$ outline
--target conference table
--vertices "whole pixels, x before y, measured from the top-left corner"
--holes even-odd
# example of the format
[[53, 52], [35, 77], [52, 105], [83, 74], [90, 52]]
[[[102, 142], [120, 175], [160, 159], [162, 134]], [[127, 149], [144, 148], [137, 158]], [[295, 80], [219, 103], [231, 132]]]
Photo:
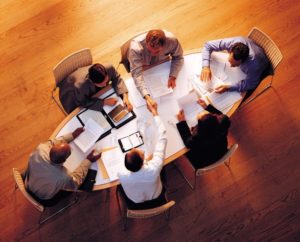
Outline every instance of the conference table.
[[[199, 78], [202, 66], [202, 56], [200, 51], [192, 51], [184, 54], [184, 64], [176, 80], [176, 86], [173, 91], [168, 94], [155, 98], [158, 105], [158, 112], [166, 128], [168, 140], [164, 165], [166, 165], [186, 153], [188, 150], [184, 145], [176, 126], [177, 121], [176, 114], [181, 110], [177, 100], [193, 91], [195, 91], [199, 97], [204, 97], [204, 92], [201, 86], [197, 86], [200, 82]], [[80, 163], [84, 159], [85, 159], [92, 149], [101, 150], [117, 146], [115, 140], [129, 135], [139, 130], [139, 122], [144, 121], [149, 127], [153, 126], [153, 116], [147, 109], [144, 101], [135, 87], [134, 82], [130, 74], [123, 78], [129, 91], [129, 97], [133, 105], [136, 118], [132, 120], [123, 126], [117, 129], [113, 129], [112, 133], [101, 139], [90, 149], [84, 153], [72, 141], [70, 144], [72, 151], [71, 155], [64, 164], [68, 170], [73, 171]], [[212, 54], [211, 67], [212, 71], [218, 75], [222, 82], [237, 82], [246, 76], [238, 67], [232, 68], [227, 60], [228, 53], [217, 52]], [[230, 117], [235, 112], [242, 100], [243, 94], [231, 92], [220, 94], [212, 92], [205, 96], [214, 106]], [[101, 158], [98, 161], [92, 164], [91, 169], [98, 170], [95, 184], [93, 190], [99, 190], [109, 188], [119, 184], [118, 179], [110, 179], [109, 175]], [[83, 109], [77, 108], [64, 119], [55, 130], [50, 137], [50, 139], [72, 132], [77, 128], [82, 126], [76, 115]], [[167, 83], [170, 67], [170, 60], [142, 71], [145, 79], [156, 80]], [[97, 95], [101, 97], [107, 92], [111, 91], [109, 87]], [[139, 148], [146, 149], [146, 141], [144, 145]], [[155, 129], [149, 132], [155, 132]]]

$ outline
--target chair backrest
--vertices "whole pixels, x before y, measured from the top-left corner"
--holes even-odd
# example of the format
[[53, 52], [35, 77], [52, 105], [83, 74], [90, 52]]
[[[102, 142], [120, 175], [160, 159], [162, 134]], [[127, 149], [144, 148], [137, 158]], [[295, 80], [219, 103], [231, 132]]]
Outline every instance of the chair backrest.
[[24, 196], [35, 208], [41, 212], [45, 211], [44, 210], [44, 206], [37, 202], [27, 191], [25, 187], [24, 181], [22, 176], [19, 170], [15, 168], [13, 168], [13, 173], [14, 179], [16, 183], [16, 184], [21, 192]]
[[251, 39], [257, 44], [264, 49], [264, 51], [268, 58], [272, 66], [273, 72], [274, 72], [276, 68], [283, 58], [283, 56], [281, 52], [277, 46], [271, 38], [266, 34], [262, 31], [256, 27], [253, 27], [249, 33], [248, 36], [249, 39]]
[[130, 218], [149, 218], [160, 214], [167, 211], [174, 205], [175, 205], [175, 201], [171, 200], [173, 201], [170, 201], [165, 204], [155, 208], [140, 210], [133, 210], [127, 209], [127, 217]]
[[232, 145], [224, 155], [224, 156], [219, 159], [219, 160], [212, 164], [206, 167], [202, 168], [196, 170], [196, 175], [198, 176], [205, 172], [209, 171], [215, 168], [224, 163], [229, 159], [231, 158], [231, 157], [234, 153], [238, 147], [238, 144], [233, 144], [235, 145]]
[[58, 86], [60, 82], [66, 78], [66, 77], [77, 69], [81, 67], [87, 66], [92, 64], [92, 57], [91, 52], [89, 48], [85, 48], [80, 50], [69, 55], [63, 59], [53, 68], [53, 72], [55, 80], [56, 86]]
[[144, 34], [148, 32], [149, 31], [145, 31], [141, 32], [135, 35], [131, 38], [121, 45], [120, 49], [121, 53], [121, 57], [120, 64], [123, 64], [125, 68], [128, 73], [130, 72], [130, 63], [128, 59], [128, 52], [130, 45], [130, 44], [132, 40], [133, 39], [142, 34]]

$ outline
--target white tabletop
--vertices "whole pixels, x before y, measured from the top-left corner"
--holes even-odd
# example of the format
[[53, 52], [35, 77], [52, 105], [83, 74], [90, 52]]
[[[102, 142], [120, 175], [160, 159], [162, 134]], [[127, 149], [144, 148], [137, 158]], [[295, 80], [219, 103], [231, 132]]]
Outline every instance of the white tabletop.
[[[161, 97], [156, 100], [158, 104], [158, 112], [167, 130], [167, 134], [168, 140], [166, 152], [166, 159], [185, 148], [185, 147], [176, 127], [176, 115], [179, 110], [177, 99], [189, 93], [195, 85], [193, 85], [193, 82], [198, 81], [201, 69], [201, 64], [202, 58], [201, 53], [192, 53], [184, 56], [184, 64], [176, 80], [176, 87], [172, 93]], [[70, 144], [72, 149], [72, 153], [65, 163], [65, 165], [70, 171], [74, 170], [89, 153], [93, 149], [102, 149], [112, 145], [112, 135], [108, 135], [96, 143], [91, 149], [84, 153], [72, 142]], [[125, 125], [113, 132], [118, 138], [125, 137], [138, 130], [137, 125], [138, 120], [142, 119], [150, 124], [152, 123], [152, 114], [147, 110], [145, 105], [138, 107], [134, 107], [134, 111], [137, 117]], [[233, 82], [239, 81], [244, 77], [244, 73], [238, 68], [231, 68], [227, 60], [227, 53], [215, 53], [213, 57], [216, 61], [213, 68], [219, 67], [220, 72], [225, 72], [218, 74], [227, 76], [228, 81]], [[170, 66], [170, 62], [166, 62], [148, 70], [143, 73], [144, 77], [150, 76], [162, 76], [167, 79], [169, 75]], [[57, 137], [73, 131], [78, 127], [82, 126], [76, 116], [73, 116], [57, 134]], [[125, 80], [125, 82], [129, 90], [129, 97], [137, 92], [134, 88], [132, 78], [131, 77]], [[109, 179], [103, 179], [101, 172], [98, 172], [96, 180], [96, 185], [102, 184], [111, 182]], [[98, 169], [97, 163], [93, 163], [92, 169]], [[226, 108], [225, 113], [232, 108], [232, 105]], [[141, 149], [146, 149], [142, 145]]]

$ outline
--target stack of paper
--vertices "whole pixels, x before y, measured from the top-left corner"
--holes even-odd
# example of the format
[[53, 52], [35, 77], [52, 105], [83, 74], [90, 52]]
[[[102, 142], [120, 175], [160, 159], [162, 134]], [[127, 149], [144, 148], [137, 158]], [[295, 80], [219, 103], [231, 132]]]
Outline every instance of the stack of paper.
[[173, 89], [172, 88], [168, 88], [168, 77], [163, 75], [164, 76], [158, 75], [146, 75], [148, 76], [144, 76], [144, 79], [147, 87], [150, 94], [153, 98], [157, 98], [171, 93], [173, 92]]
[[117, 180], [118, 178], [118, 173], [124, 170], [126, 170], [126, 168], [124, 164], [124, 160], [125, 154], [123, 154], [119, 147], [114, 149], [110, 150], [102, 153], [102, 157], [101, 158], [108, 174], [109, 176], [109, 180], [112, 181]]

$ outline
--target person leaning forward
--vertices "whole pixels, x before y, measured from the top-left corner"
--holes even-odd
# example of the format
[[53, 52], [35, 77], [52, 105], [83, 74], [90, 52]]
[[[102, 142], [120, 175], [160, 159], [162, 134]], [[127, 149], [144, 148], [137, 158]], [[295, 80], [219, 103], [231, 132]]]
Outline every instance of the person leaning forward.
[[246, 74], [246, 78], [244, 80], [240, 80], [237, 84], [233, 85], [227, 84], [223, 84], [215, 88], [215, 92], [222, 93], [226, 91], [251, 92], [256, 88], [262, 79], [264, 72], [268, 69], [269, 65], [269, 61], [262, 48], [256, 44], [253, 40], [243, 37], [234, 37], [230, 38], [209, 41], [205, 43], [202, 53], [202, 69], [200, 77], [201, 81], [210, 81], [212, 74], [210, 67], [210, 59], [212, 51], [228, 51], [229, 55], [228, 60], [232, 68], [233, 67], [240, 67], [242, 71]]
[[107, 105], [112, 106], [116, 104], [117, 100], [116, 98], [107, 98], [103, 100], [93, 96], [105, 87], [111, 82], [112, 86], [118, 95], [122, 98], [124, 103], [129, 111], [132, 111], [132, 106], [128, 98], [128, 91], [123, 80], [119, 74], [113, 66], [109, 64], [102, 65], [102, 64], [97, 63], [90, 66], [83, 67], [78, 69], [69, 75], [59, 86], [59, 97], [62, 104], [67, 113], [71, 112], [77, 107], [88, 107], [91, 109], [99, 111], [103, 109], [103, 105]]
[[71, 149], [69, 143], [80, 135], [85, 130], [82, 128], [78, 128], [72, 133], [70, 133], [58, 138], [52, 139], [40, 144], [30, 156], [26, 173], [25, 184], [26, 189], [37, 198], [43, 202], [46, 202], [60, 196], [59, 193], [63, 190], [75, 190], [82, 184], [91, 164], [96, 161], [101, 157], [101, 154], [94, 155], [93, 151], [87, 156], [73, 172], [68, 171], [66, 167], [62, 166], [71, 153]]
[[148, 105], [157, 105], [155, 101], [151, 97], [145, 84], [145, 82], [142, 74], [143, 68], [159, 63], [167, 58], [171, 57], [171, 67], [169, 75], [168, 83], [168, 87], [175, 88], [176, 86], [176, 79], [181, 68], [182, 68], [184, 59], [183, 58], [183, 51], [181, 46], [177, 38], [173, 34], [169, 32], [164, 30], [157, 29], [155, 30], [151, 30], [147, 33], [136, 37], [131, 41], [127, 56], [130, 63], [130, 71], [137, 87], [142, 96], [146, 99]]

